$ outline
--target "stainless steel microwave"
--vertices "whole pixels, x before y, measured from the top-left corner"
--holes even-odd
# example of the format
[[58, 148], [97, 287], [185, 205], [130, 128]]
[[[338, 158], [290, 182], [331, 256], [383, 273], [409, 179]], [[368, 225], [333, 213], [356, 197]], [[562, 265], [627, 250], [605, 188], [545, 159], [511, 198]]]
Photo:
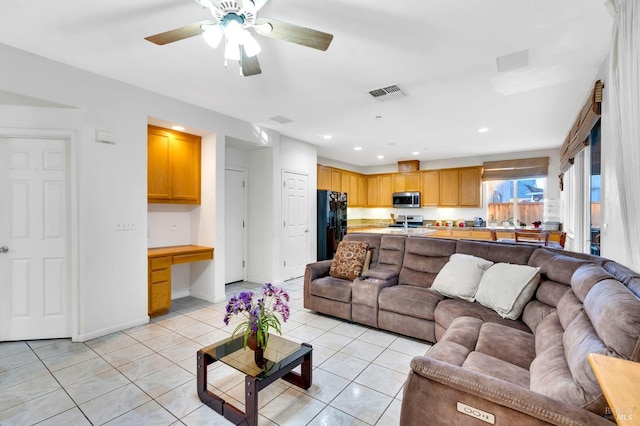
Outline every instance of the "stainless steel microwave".
[[394, 208], [420, 208], [421, 206], [420, 192], [397, 192], [392, 194], [393, 200], [393, 204], [392, 202]]

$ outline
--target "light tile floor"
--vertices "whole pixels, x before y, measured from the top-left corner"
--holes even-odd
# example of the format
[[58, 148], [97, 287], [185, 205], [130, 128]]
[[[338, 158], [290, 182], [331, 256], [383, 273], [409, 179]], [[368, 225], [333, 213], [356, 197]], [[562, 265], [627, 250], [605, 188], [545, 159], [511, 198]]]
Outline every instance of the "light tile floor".
[[[215, 304], [191, 297], [173, 300], [171, 311], [147, 324], [82, 343], [74, 343], [67, 339], [9, 342], [0, 343], [0, 425], [154, 425], [227, 425], [232, 424], [200, 402], [196, 392], [196, 350], [229, 336], [240, 318], [225, 327], [223, 321], [225, 303]], [[283, 335], [289, 339], [313, 344], [313, 386], [305, 391], [279, 379], [259, 393], [259, 425], [398, 425], [403, 386], [412, 356], [426, 354], [430, 344], [318, 314], [303, 308], [302, 277], [282, 284], [290, 294], [291, 318], [283, 327]], [[209, 385], [214, 392], [237, 407], [244, 409], [243, 374], [219, 362], [210, 365]], [[259, 291], [260, 284], [243, 282], [226, 285], [227, 298], [246, 289]]]

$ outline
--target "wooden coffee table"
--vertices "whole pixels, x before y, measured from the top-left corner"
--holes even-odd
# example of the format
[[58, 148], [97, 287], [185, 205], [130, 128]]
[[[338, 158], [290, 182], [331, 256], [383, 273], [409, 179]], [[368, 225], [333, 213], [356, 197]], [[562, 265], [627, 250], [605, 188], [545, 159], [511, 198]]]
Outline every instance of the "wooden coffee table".
[[[280, 378], [304, 389], [308, 389], [312, 383], [312, 346], [306, 343], [299, 344], [276, 335], [270, 335], [268, 345], [261, 359], [257, 359], [253, 350], [243, 348], [243, 336], [226, 339], [197, 351], [197, 391], [201, 401], [234, 424], [246, 424], [253, 426], [258, 425], [258, 392]], [[245, 405], [246, 413], [226, 402], [207, 389], [207, 367], [215, 361], [220, 361], [245, 374]], [[301, 374], [291, 371], [301, 364]]]

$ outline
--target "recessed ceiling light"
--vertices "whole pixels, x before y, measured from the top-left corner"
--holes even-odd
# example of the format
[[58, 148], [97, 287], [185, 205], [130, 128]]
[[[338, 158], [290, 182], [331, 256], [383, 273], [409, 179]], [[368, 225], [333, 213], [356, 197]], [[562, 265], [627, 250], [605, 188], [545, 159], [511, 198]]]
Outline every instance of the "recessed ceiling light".
[[327, 134], [328, 135], [325, 135], [322, 137], [326, 140], [328, 140], [332, 139], [332, 136]]
[[384, 156], [383, 155], [379, 155], [378, 154], [377, 159], [384, 159]]
[[480, 133], [484, 133], [489, 131], [489, 128], [479, 128], [478, 131]]
[[361, 151], [362, 149], [362, 147], [358, 146], [354, 147], [354, 150], [357, 151]]
[[186, 129], [183, 126], [175, 125], [171, 127], [173, 130], [178, 131], [183, 131]]
[[419, 151], [416, 151], [412, 152], [412, 155], [418, 155], [421, 153]]

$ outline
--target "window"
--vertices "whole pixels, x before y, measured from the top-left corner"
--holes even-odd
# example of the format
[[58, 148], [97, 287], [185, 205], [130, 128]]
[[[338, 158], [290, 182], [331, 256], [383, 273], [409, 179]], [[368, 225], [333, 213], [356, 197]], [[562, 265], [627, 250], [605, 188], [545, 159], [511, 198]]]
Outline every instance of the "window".
[[486, 192], [488, 225], [493, 226], [519, 227], [532, 226], [537, 222], [543, 223], [544, 211], [544, 197], [547, 178], [526, 178], [519, 179], [487, 181], [484, 183]]

